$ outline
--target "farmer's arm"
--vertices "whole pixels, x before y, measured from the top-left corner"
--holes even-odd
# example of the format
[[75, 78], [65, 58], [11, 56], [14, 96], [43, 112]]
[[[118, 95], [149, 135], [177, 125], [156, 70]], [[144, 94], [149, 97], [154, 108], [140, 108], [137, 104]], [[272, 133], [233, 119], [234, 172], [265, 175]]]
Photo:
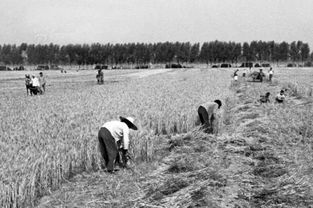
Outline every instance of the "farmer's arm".
[[129, 129], [125, 124], [125, 127], [123, 129], [123, 141], [122, 158], [123, 164], [125, 168], [127, 167], [128, 159], [130, 158], [128, 153], [129, 141]]
[[220, 118], [220, 112], [216, 109], [212, 115], [213, 119], [214, 118], [212, 122], [213, 131], [212, 133], [216, 135], [217, 135], [220, 129], [220, 125], [221, 123], [219, 122]]
[[128, 150], [129, 144], [129, 129], [126, 125], [124, 129], [123, 127], [123, 148], [124, 150]]

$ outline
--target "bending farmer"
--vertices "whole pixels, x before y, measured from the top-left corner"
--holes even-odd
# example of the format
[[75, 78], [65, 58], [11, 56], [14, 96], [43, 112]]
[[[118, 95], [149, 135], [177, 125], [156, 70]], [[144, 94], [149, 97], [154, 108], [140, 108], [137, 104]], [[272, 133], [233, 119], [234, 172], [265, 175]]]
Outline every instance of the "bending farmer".
[[204, 129], [204, 132], [211, 134], [217, 134], [218, 132], [219, 118], [218, 120], [217, 112], [220, 108], [222, 106], [222, 102], [220, 100], [216, 100], [213, 102], [209, 102], [199, 106], [198, 111], [199, 118]]
[[286, 97], [285, 92], [285, 90], [281, 90], [279, 94], [277, 94], [275, 99], [277, 103], [283, 103], [284, 102]]
[[106, 169], [107, 167], [108, 172], [113, 172], [115, 162], [119, 162], [119, 150], [121, 147], [123, 162], [123, 166], [126, 166], [129, 155], [128, 156], [129, 138], [129, 129], [137, 130], [137, 128], [134, 124], [134, 119], [130, 117], [125, 118], [120, 116], [120, 121], [110, 121], [105, 123], [100, 129], [98, 135], [100, 151], [102, 156], [105, 161]]

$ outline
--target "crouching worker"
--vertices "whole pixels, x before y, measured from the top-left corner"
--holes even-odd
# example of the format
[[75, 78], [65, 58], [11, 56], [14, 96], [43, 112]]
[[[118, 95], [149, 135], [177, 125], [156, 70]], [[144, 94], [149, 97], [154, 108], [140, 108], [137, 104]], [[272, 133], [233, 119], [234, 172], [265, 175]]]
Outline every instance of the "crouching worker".
[[283, 103], [284, 102], [286, 97], [285, 92], [285, 90], [281, 90], [279, 94], [277, 95], [275, 99], [277, 103]]
[[122, 153], [123, 167], [127, 167], [127, 161], [129, 157], [128, 151], [129, 143], [129, 129], [137, 130], [137, 128], [134, 124], [134, 119], [130, 117], [125, 118], [120, 116], [120, 121], [110, 121], [105, 123], [100, 129], [98, 134], [99, 146], [101, 154], [105, 162], [106, 167], [108, 172], [112, 173], [114, 170], [115, 163], [120, 163], [119, 152], [120, 150]]
[[223, 103], [219, 100], [215, 100], [214, 102], [209, 102], [199, 106], [198, 111], [199, 118], [204, 130], [204, 132], [211, 134], [218, 134], [219, 118], [217, 114], [218, 110], [221, 108], [222, 104]]
[[261, 95], [259, 101], [261, 103], [270, 103], [270, 98], [269, 100], [270, 92], [268, 92], [264, 95]]

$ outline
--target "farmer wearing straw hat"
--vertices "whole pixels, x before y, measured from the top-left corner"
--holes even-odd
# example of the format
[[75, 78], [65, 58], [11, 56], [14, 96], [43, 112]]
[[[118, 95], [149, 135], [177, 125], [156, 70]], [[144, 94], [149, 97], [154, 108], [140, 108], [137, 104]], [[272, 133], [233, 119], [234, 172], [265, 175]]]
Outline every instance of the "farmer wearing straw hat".
[[129, 129], [137, 130], [138, 129], [134, 123], [134, 118], [130, 117], [125, 118], [125, 117], [120, 116], [120, 121], [110, 121], [105, 123], [100, 129], [98, 135], [100, 151], [102, 156], [105, 161], [106, 167], [108, 172], [112, 173], [114, 169], [114, 162], [120, 162], [115, 160], [119, 159], [119, 149], [121, 148], [123, 162], [123, 166], [126, 167], [128, 158], [129, 158], [128, 152], [129, 144]]
[[200, 121], [203, 126], [204, 130], [204, 132], [211, 134], [216, 134], [218, 133], [219, 117], [217, 114], [222, 105], [222, 102], [219, 100], [214, 100], [214, 102], [210, 102], [200, 105], [198, 109], [198, 113]]

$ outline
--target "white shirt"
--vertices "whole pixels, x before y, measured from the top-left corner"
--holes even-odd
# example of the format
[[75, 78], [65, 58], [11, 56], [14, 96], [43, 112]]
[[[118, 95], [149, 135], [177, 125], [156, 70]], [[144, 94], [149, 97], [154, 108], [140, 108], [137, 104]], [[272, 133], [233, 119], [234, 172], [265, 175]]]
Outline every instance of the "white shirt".
[[110, 122], [106, 122], [102, 127], [104, 127], [108, 129], [115, 140], [117, 142], [121, 140], [123, 145], [123, 148], [127, 150], [129, 146], [129, 128], [126, 123], [119, 121], [108, 121]]
[[273, 74], [273, 71], [271, 70], [270, 69], [269, 74]]
[[40, 83], [37, 77], [36, 77], [32, 79], [32, 85], [35, 87], [40, 87]]
[[277, 94], [276, 98], [280, 100], [284, 100], [285, 99], [285, 95], [283, 94], [279, 94], [281, 93]]
[[211, 102], [207, 103], [207, 111], [209, 116], [211, 116], [211, 115], [215, 114], [218, 109], [218, 104], [214, 102]]

